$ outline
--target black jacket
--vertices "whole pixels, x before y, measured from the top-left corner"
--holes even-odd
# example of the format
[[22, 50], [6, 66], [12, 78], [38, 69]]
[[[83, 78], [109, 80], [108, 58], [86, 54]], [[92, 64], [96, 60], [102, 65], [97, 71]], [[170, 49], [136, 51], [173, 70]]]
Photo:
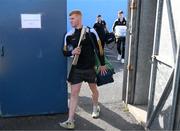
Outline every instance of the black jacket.
[[[81, 50], [81, 54], [79, 56], [78, 62], [76, 66], [76, 68], [81, 69], [90, 69], [94, 68], [95, 64], [95, 55], [93, 46], [88, 33], [90, 33], [93, 39], [95, 44], [96, 44], [97, 48], [99, 51], [98, 55], [100, 60], [101, 65], [105, 65], [104, 58], [104, 53], [101, 44], [101, 42], [95, 30], [94, 29], [90, 29], [90, 32], [86, 32], [85, 39], [81, 41], [81, 46], [82, 46]], [[74, 29], [72, 30], [66, 34], [65, 39], [65, 41], [63, 51], [64, 55], [68, 57], [68, 56], [72, 56], [72, 53], [73, 49], [77, 47], [81, 32], [82, 29]]]
[[113, 27], [113, 33], [114, 31], [116, 26], [119, 25], [126, 25], [126, 20], [123, 16], [123, 20], [121, 22], [120, 19], [118, 19], [114, 22]]

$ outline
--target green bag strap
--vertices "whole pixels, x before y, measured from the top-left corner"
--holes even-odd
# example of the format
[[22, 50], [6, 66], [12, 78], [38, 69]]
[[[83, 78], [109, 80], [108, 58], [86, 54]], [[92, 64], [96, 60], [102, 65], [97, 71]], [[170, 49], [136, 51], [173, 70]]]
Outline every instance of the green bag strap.
[[[96, 70], [95, 68], [96, 72], [97, 74], [99, 72], [98, 67], [101, 65], [100, 62], [98, 55], [98, 51], [97, 47], [96, 47], [93, 39], [90, 33], [90, 29], [88, 26], [89, 30], [88, 34], [89, 36], [94, 49], [95, 54], [96, 66]], [[104, 55], [105, 62], [105, 66], [109, 69], [114, 72], [114, 70], [113, 66], [105, 56]]]

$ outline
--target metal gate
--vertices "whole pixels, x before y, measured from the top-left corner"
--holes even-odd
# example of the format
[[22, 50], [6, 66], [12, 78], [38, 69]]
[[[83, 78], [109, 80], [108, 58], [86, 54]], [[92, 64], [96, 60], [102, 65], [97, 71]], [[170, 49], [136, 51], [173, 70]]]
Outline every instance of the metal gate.
[[180, 10], [180, 0], [158, 0], [156, 20], [155, 35], [154, 42], [154, 46], [152, 58], [151, 76], [150, 83], [149, 101], [148, 105], [147, 128], [152, 129], [165, 129], [169, 130], [176, 129], [180, 129], [179, 124], [179, 117], [177, 120], [178, 111], [179, 110], [177, 105], [178, 101], [180, 78], [180, 47], [179, 49], [180, 41], [180, 19], [178, 13]]
[[0, 115], [6, 117], [13, 116], [32, 115], [39, 114], [58, 113], [62, 113], [67, 112], [67, 101], [66, 68], [66, 60], [63, 56], [61, 50], [63, 43], [63, 37], [66, 30], [66, 0], [0, 0]]

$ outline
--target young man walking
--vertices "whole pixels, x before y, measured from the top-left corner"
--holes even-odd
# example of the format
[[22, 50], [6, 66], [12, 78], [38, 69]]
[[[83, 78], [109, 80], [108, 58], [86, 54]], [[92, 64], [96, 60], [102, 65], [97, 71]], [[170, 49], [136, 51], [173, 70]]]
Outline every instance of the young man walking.
[[[70, 19], [70, 23], [73, 29], [65, 35], [65, 42], [63, 50], [65, 56], [80, 56], [76, 65], [73, 65], [68, 78], [68, 82], [70, 83], [71, 88], [71, 92], [69, 106], [69, 112], [67, 121], [58, 124], [61, 126], [67, 129], [74, 129], [75, 127], [74, 119], [75, 115], [76, 108], [78, 104], [78, 100], [79, 94], [81, 87], [83, 81], [88, 82], [90, 88], [92, 92], [92, 96], [93, 108], [92, 117], [95, 118], [99, 117], [100, 109], [99, 105], [98, 104], [98, 99], [99, 95], [96, 84], [96, 75], [94, 67], [95, 65], [95, 58], [94, 49], [90, 38], [90, 34], [99, 51], [98, 55], [102, 66], [99, 67], [100, 70], [102, 74], [106, 74], [106, 69], [104, 61], [104, 53], [101, 44], [101, 42], [95, 30], [83, 26], [82, 21], [82, 15], [81, 11], [77, 10], [73, 10], [69, 15]], [[81, 42], [79, 47], [78, 45], [80, 37], [82, 34], [82, 32], [85, 28], [85, 33], [83, 38]]]
[[125, 41], [126, 35], [125, 37], [126, 32], [125, 34], [126, 30], [126, 20], [123, 16], [123, 11], [119, 10], [121, 11], [118, 11], [118, 19], [114, 22], [113, 27], [113, 31], [115, 35], [116, 39], [117, 48], [118, 54], [117, 60], [121, 60], [121, 63], [124, 63], [125, 51]]
[[96, 19], [96, 21], [93, 27], [96, 31], [97, 32], [102, 44], [103, 50], [105, 45], [106, 34], [108, 31], [106, 26], [106, 22], [103, 20], [101, 15], [98, 15]]

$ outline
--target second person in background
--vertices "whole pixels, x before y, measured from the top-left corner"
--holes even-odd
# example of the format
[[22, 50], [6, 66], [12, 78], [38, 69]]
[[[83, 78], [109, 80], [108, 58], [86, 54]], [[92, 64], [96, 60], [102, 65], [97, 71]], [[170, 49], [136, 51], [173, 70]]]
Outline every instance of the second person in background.
[[115, 35], [116, 39], [117, 48], [118, 54], [117, 60], [121, 60], [121, 63], [124, 63], [125, 51], [125, 46], [126, 30], [126, 20], [124, 16], [123, 18], [123, 11], [119, 10], [121, 11], [118, 11], [118, 19], [114, 22], [113, 27], [113, 31]]
[[108, 31], [106, 26], [106, 22], [103, 20], [101, 15], [98, 15], [96, 19], [96, 21], [93, 27], [96, 31], [97, 32], [102, 44], [103, 50], [105, 45], [106, 34]]

